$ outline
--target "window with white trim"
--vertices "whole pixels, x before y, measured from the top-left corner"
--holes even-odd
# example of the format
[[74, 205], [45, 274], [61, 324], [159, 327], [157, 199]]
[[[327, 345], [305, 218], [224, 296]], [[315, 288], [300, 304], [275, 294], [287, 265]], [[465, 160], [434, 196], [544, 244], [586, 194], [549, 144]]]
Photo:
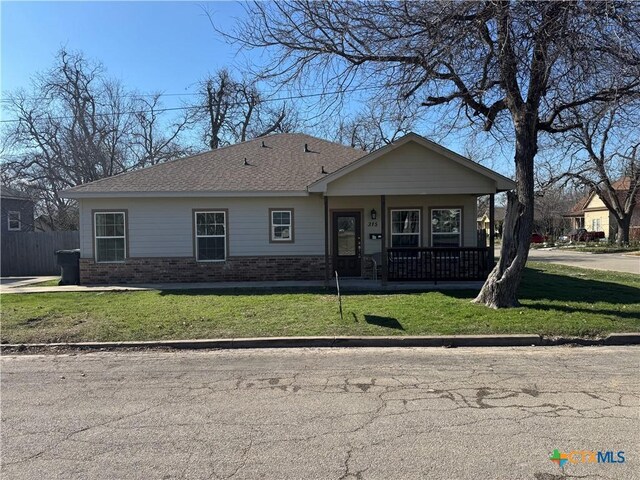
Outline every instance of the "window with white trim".
[[421, 237], [421, 213], [419, 209], [393, 209], [391, 212], [391, 247], [419, 247], [421, 243], [420, 239]]
[[431, 209], [431, 247], [461, 247], [461, 222], [462, 210], [459, 208], [453, 208], [449, 209]]
[[226, 211], [195, 211], [196, 260], [204, 262], [224, 261], [226, 258]]
[[276, 242], [293, 242], [293, 210], [271, 210], [270, 215], [270, 229], [271, 241]]
[[126, 217], [125, 212], [119, 212], [94, 212], [94, 233], [95, 255], [96, 262], [123, 262], [126, 257]]
[[593, 218], [592, 221], [591, 230], [594, 231], [601, 231], [601, 219], [599, 218]]
[[8, 231], [21, 231], [21, 215], [19, 211], [9, 211], [7, 215], [8, 227]]

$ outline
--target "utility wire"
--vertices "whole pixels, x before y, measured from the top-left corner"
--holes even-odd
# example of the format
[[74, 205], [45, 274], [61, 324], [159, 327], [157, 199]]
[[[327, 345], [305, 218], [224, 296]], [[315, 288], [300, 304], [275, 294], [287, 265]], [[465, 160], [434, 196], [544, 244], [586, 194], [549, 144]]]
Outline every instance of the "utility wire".
[[[128, 92], [130, 93], [126, 93], [120, 94], [121, 97], [130, 98], [155, 97], [156, 96], [160, 97], [183, 96], [193, 96], [200, 95], [200, 92], [186, 92], [178, 93], [174, 92], [168, 93], [163, 92], [151, 93], [141, 94], [143, 93]], [[26, 96], [22, 98], [33, 101], [41, 101], [51, 99], [47, 96]], [[7, 98], [0, 98], [0, 102], [8, 103], [12, 101], [11, 99]], [[262, 94], [267, 95], [272, 95], [277, 92], [265, 92], [261, 91]], [[310, 91], [315, 89], [302, 89], [299, 91]], [[4, 94], [5, 97], [9, 94]]]
[[[307, 94], [293, 95], [285, 97], [273, 98], [266, 98], [260, 101], [260, 103], [267, 102], [271, 102], [318, 97], [329, 95], [335, 95], [361, 91], [379, 89], [380, 87], [368, 86], [370, 87], [358, 87], [330, 92], [322, 92], [311, 94]], [[207, 107], [203, 105], [189, 105], [180, 107], [169, 107], [150, 110], [137, 110], [121, 112], [97, 113], [94, 115], [99, 117], [106, 116], [110, 116], [145, 113], [160, 113], [172, 111], [205, 109]], [[59, 120], [72, 119], [75, 117], [67, 115], [56, 117], [48, 117], [49, 120]], [[0, 120], [0, 123], [12, 123], [19, 122], [21, 119], [10, 119], [6, 120]], [[247, 102], [229, 102], [228, 106], [238, 106], [245, 105]]]

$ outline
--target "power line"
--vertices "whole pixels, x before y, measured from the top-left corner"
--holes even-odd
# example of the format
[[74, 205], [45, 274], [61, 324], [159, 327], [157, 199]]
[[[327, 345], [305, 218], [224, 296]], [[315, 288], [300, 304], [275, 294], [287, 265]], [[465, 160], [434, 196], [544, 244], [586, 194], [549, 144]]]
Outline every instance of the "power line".
[[[273, 102], [299, 99], [312, 98], [329, 95], [337, 95], [361, 91], [379, 89], [380, 87], [368, 86], [370, 87], [358, 87], [330, 92], [322, 92], [311, 94], [307, 94], [293, 95], [285, 97], [273, 98], [265, 98], [260, 102]], [[171, 111], [192, 110], [203, 109], [207, 106], [199, 105], [189, 105], [180, 107], [169, 107], [151, 110], [137, 110], [121, 112], [97, 113], [94, 115], [99, 117], [134, 114], [149, 113], [162, 113]], [[73, 116], [66, 115], [57, 117], [48, 117], [49, 120], [58, 120], [73, 119]], [[11, 119], [7, 120], [0, 120], [0, 123], [12, 123], [19, 122], [21, 119]], [[247, 102], [229, 102], [228, 106], [238, 106], [245, 105]]]
[[[166, 93], [148, 94], [128, 93], [124, 93], [119, 96], [124, 97], [139, 98], [144, 97], [154, 97], [157, 95], [158, 97], [181, 96], [191, 96], [198, 95], [198, 92], [185, 92], [181, 93]], [[51, 97], [44, 96], [38, 97], [26, 96], [25, 99], [32, 101], [40, 101], [47, 100]], [[6, 103], [11, 102], [11, 100], [3, 97], [0, 101]]]
[[[183, 93], [171, 92], [167, 93], [163, 92], [142, 94], [130, 92], [121, 94], [118, 96], [129, 98], [156, 97], [154, 96], [163, 97], [195, 96], [202, 94], [199, 92], [181, 92]], [[24, 100], [37, 101], [49, 100], [52, 97], [42, 96], [38, 97], [34, 96], [24, 96]], [[8, 103], [12, 101], [10, 98], [0, 98], [0, 102]], [[260, 91], [260, 93], [269, 96], [278, 92], [268, 92]], [[299, 89], [299, 91], [311, 91], [316, 89]]]

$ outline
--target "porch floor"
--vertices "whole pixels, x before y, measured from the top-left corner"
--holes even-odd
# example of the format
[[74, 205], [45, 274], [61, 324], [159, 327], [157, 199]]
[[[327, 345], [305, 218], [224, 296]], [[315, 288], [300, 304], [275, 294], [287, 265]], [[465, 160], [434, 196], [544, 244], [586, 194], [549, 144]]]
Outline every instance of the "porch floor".
[[[76, 285], [38, 287], [1, 285], [0, 293], [4, 294], [19, 293], [78, 292], [123, 291], [168, 290], [203, 290], [256, 289], [282, 289], [297, 290], [325, 288], [324, 281], [248, 281], [244, 282], [218, 282], [184, 283], [132, 284], [97, 285]], [[419, 291], [442, 290], [479, 290], [484, 282], [479, 281], [433, 282], [389, 282], [384, 287], [379, 280], [368, 280], [357, 278], [341, 278], [340, 282], [341, 292], [366, 291]], [[331, 280], [329, 289], [336, 290], [335, 280]]]

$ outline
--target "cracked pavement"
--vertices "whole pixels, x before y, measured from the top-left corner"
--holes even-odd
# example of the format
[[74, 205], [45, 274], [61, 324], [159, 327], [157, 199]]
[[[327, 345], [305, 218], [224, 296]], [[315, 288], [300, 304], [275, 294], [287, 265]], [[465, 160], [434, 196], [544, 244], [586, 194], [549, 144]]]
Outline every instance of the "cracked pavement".
[[[635, 347], [436, 348], [287, 349], [179, 352], [132, 352], [2, 356], [2, 371], [2, 477], [9, 479], [184, 479], [262, 478], [285, 479], [509, 479], [558, 480], [566, 478], [640, 479], [640, 348]], [[624, 450], [625, 464], [570, 464], [562, 471], [547, 458], [555, 450]]]

